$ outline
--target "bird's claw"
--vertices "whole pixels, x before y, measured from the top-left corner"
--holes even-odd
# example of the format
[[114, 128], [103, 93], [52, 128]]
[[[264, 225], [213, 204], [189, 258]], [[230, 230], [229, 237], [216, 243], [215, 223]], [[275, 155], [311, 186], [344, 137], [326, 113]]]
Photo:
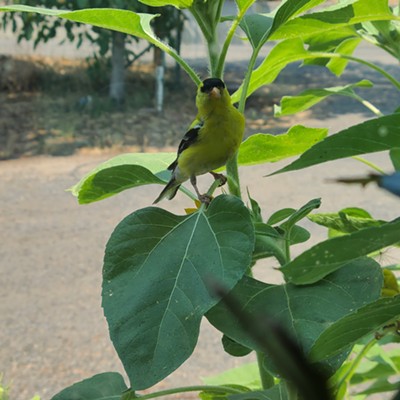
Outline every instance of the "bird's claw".
[[215, 180], [219, 180], [220, 182], [219, 187], [220, 187], [226, 184], [227, 180], [227, 177], [222, 174], [218, 174], [218, 173], [211, 172], [211, 173], [213, 176]]
[[198, 198], [200, 202], [205, 204], [208, 205], [211, 203], [212, 198], [213, 197], [207, 194], [200, 194], [198, 197]]

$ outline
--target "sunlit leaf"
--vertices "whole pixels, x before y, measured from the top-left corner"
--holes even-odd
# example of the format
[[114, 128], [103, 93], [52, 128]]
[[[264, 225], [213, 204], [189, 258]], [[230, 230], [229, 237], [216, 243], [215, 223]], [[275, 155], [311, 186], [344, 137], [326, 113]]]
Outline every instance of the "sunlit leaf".
[[305, 110], [333, 95], [340, 95], [350, 97], [354, 97], [354, 88], [360, 87], [362, 88], [373, 87], [373, 83], [367, 80], [363, 80], [356, 83], [347, 85], [320, 89], [310, 89], [303, 92], [296, 96], [284, 96], [281, 101], [281, 105], [275, 105], [274, 110], [275, 116], [291, 115]]
[[392, 114], [364, 122], [346, 129], [326, 138], [303, 153], [297, 160], [285, 167], [273, 173], [274, 174], [302, 169], [314, 165], [330, 161], [357, 155], [389, 150], [398, 146], [400, 142], [400, 114]]
[[308, 14], [295, 18], [281, 25], [270, 37], [271, 40], [284, 39], [299, 37], [306, 38], [334, 30], [336, 30], [342, 26], [350, 26], [365, 21], [396, 20], [400, 20], [400, 18], [393, 15], [388, 5], [388, 0], [374, 0], [372, 7], [371, 0], [359, 0], [346, 5], [341, 4], [330, 7], [322, 11]]
[[181, 9], [188, 8], [193, 4], [193, 0], [139, 0], [140, 2], [153, 7], [168, 6], [173, 6]]
[[164, 184], [165, 180], [160, 178], [160, 173], [165, 170], [174, 159], [175, 155], [171, 153], [131, 153], [117, 156], [101, 164], [89, 173], [70, 189], [73, 195], [77, 197], [80, 204], [86, 204], [104, 199], [116, 194], [124, 190], [135, 187], [153, 183]]
[[[334, 53], [345, 55], [352, 55], [355, 50], [362, 41], [362, 38], [348, 38], [342, 42], [335, 48]], [[339, 77], [344, 71], [349, 61], [348, 59], [344, 58], [332, 58], [326, 63], [326, 67], [333, 73]]]
[[209, 283], [216, 280], [229, 289], [233, 287], [249, 267], [254, 243], [254, 230], [249, 211], [240, 200], [232, 196], [217, 196], [206, 211], [202, 210], [187, 216], [177, 216], [159, 208], [150, 207], [139, 210], [126, 217], [115, 229], [106, 247], [103, 272], [103, 289], [102, 293], [104, 312], [108, 322], [111, 338], [128, 375], [133, 389], [145, 389], [160, 381], [181, 365], [191, 354], [197, 342], [201, 317], [218, 301], [208, 290]]
[[[72, 21], [87, 24], [94, 26], [122, 32], [146, 40], [165, 51], [177, 54], [174, 50], [156, 36], [151, 27], [151, 22], [157, 16], [152, 14], [136, 13], [131, 11], [109, 8], [87, 9], [73, 11], [69, 11], [26, 6], [22, 5], [11, 5], [0, 7], [0, 11], [32, 12], [45, 15], [54, 16]], [[190, 2], [190, 0], [176, 0], [177, 3], [185, 2]]]
[[327, 136], [327, 129], [315, 128], [309, 128], [299, 125], [297, 125], [290, 128], [286, 134], [277, 135], [265, 134], [256, 134], [251, 136], [241, 144], [238, 157], [238, 163], [242, 166], [259, 164], [269, 162], [275, 162], [296, 155], [301, 154]]

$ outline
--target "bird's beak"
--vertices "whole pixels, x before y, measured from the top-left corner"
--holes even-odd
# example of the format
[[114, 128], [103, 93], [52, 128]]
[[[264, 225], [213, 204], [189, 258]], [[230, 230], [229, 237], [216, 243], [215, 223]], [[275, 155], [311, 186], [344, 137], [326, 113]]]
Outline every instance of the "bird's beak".
[[219, 88], [215, 87], [210, 91], [209, 95], [212, 99], [213, 98], [217, 99], [221, 97], [221, 92]]

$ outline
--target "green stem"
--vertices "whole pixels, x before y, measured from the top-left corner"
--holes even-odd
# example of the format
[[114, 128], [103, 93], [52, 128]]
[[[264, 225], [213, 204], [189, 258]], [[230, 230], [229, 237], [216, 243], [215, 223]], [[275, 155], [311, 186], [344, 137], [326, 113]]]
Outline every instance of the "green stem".
[[296, 389], [290, 383], [286, 381], [285, 383], [284, 381], [287, 391], [287, 399], [290, 400], [298, 400], [298, 394]]
[[367, 165], [381, 174], [385, 174], [385, 171], [383, 170], [375, 164], [361, 157], [357, 156], [353, 156], [352, 158], [363, 163]]
[[219, 55], [219, 44], [216, 32], [213, 32], [211, 40], [207, 41], [207, 46], [209, 59], [210, 67], [210, 73], [211, 77], [214, 77], [221, 78], [221, 76], [217, 75], [218, 53]]
[[285, 233], [284, 241], [285, 245], [284, 252], [285, 250], [285, 263], [287, 263], [289, 262], [291, 258], [290, 245], [290, 237], [291, 229], [289, 229], [289, 231]]
[[227, 175], [228, 179], [228, 183], [229, 193], [240, 198], [241, 198], [241, 194], [240, 183], [238, 167], [237, 158], [237, 154], [236, 154], [227, 162], [226, 167]]
[[196, 21], [199, 26], [200, 30], [202, 31], [203, 35], [207, 42], [211, 39], [211, 36], [209, 31], [206, 26], [205, 22], [203, 21], [202, 17], [195, 7], [194, 7], [189, 8], [189, 9]]
[[141, 400], [157, 398], [158, 397], [167, 396], [175, 394], [188, 392], [211, 391], [220, 393], [239, 394], [242, 392], [241, 391], [227, 386], [221, 386], [199, 385], [195, 385], [193, 386], [181, 387], [169, 389], [157, 392], [141, 395], [139, 397]]
[[400, 90], [400, 82], [394, 78], [391, 74], [387, 73], [386, 71], [374, 64], [359, 58], [352, 56], [342, 54], [338, 53], [320, 53], [319, 55], [320, 57], [329, 58], [342, 58], [357, 62], [361, 64], [365, 65], [372, 69], [373, 69], [381, 74], [389, 80], [396, 88]]
[[236, 31], [241, 21], [245, 15], [248, 9], [254, 2], [254, 0], [249, 0], [243, 7], [239, 12], [235, 19], [232, 23], [227, 35], [221, 51], [216, 71], [216, 76], [221, 78], [223, 74], [224, 67], [227, 54], [230, 45]]
[[257, 361], [261, 380], [263, 390], [264, 389], [268, 389], [274, 386], [275, 382], [273, 376], [264, 368], [263, 364], [263, 360], [265, 356], [264, 353], [256, 352], [257, 357]]
[[[240, 180], [239, 177], [237, 158], [237, 154], [227, 162], [226, 167], [228, 178], [228, 185], [230, 193], [240, 198], [241, 198]], [[252, 73], [257, 57], [259, 50], [255, 49], [253, 52], [249, 62], [248, 67], [245, 78], [243, 84], [241, 96], [239, 103], [238, 110], [242, 113], [244, 113], [247, 94], [248, 89], [250, 80]]]
[[159, 42], [155, 43], [154, 43], [175, 60], [189, 76], [193, 81], [195, 84], [197, 88], [201, 82], [201, 80], [197, 74], [189, 65], [177, 52], [167, 45], [163, 43], [161, 46]]
[[357, 100], [362, 104], [376, 115], [379, 117], [381, 117], [385, 115], [376, 107], [371, 103], [360, 96], [354, 93], [353, 98]]
[[343, 377], [337, 386], [337, 390], [335, 390], [339, 393], [343, 385], [347, 385], [350, 381], [360, 363], [369, 350], [377, 343], [377, 339], [373, 338], [370, 342], [368, 342], [358, 354], [353, 361], [348, 371], [347, 372]]
[[255, 63], [256, 63], [257, 58], [259, 51], [259, 49], [254, 49], [250, 58], [245, 78], [244, 78], [241, 95], [239, 103], [238, 109], [240, 112], [244, 113], [247, 95], [248, 90]]

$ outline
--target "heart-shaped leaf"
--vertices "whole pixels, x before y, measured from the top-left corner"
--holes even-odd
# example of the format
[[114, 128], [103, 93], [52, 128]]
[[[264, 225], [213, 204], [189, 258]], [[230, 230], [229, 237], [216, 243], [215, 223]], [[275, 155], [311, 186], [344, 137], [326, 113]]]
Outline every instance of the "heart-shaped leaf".
[[212, 201], [207, 211], [201, 210], [187, 216], [177, 216], [159, 208], [151, 207], [138, 210], [123, 220], [114, 231], [106, 247], [103, 274], [103, 307], [109, 326], [111, 338], [135, 390], [148, 388], [170, 374], [190, 356], [197, 342], [201, 318], [218, 300], [209, 293], [206, 282], [217, 281], [229, 288], [233, 287], [249, 267], [254, 243], [254, 230], [249, 211], [240, 200], [232, 196], [219, 196]]
[[[281, 325], [289, 335], [296, 339], [306, 353], [308, 353], [318, 338], [330, 325], [365, 305], [374, 301], [379, 298], [383, 280], [380, 266], [373, 259], [364, 258], [351, 262], [341, 269], [327, 276], [321, 281], [315, 284], [304, 286], [297, 286], [289, 283], [282, 285], [273, 285], [264, 283], [248, 277], [244, 277], [231, 292], [231, 296], [242, 306], [241, 312], [253, 318], [258, 319], [266, 316]], [[232, 315], [222, 300], [207, 313], [207, 318], [215, 327], [234, 340], [250, 348], [260, 351], [260, 347], [243, 328], [237, 317]], [[331, 361], [324, 361], [324, 366], [331, 372], [338, 365], [331, 365]]]
[[54, 396], [53, 396], [51, 400], [69, 400], [74, 399], [97, 400], [113, 400], [121, 398], [123, 392], [124, 392], [128, 389], [122, 376], [118, 373], [109, 372], [96, 375], [75, 384], [63, 390]]

